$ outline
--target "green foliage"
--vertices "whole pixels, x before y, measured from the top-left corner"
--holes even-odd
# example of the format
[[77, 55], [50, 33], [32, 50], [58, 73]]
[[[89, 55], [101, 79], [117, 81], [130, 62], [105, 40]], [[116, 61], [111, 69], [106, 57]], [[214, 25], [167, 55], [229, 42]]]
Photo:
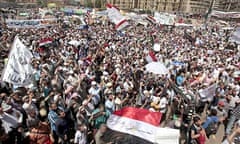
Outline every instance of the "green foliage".
[[37, 4], [41, 7], [46, 7], [47, 5], [47, 0], [37, 0]]
[[85, 6], [88, 7], [92, 8], [93, 6], [93, 4], [91, 0], [85, 0]]

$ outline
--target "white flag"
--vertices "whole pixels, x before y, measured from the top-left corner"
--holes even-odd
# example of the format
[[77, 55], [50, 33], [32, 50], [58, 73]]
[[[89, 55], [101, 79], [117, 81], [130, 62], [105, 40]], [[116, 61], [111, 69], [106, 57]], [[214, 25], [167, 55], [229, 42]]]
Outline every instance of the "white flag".
[[8, 58], [8, 62], [6, 66], [2, 75], [2, 80], [6, 82], [10, 83], [16, 86], [25, 86], [31, 83], [32, 73], [33, 75], [33, 70], [31, 64], [31, 59], [33, 56], [32, 54], [26, 47], [19, 39], [17, 36], [16, 36], [13, 43], [11, 52], [10, 53]]

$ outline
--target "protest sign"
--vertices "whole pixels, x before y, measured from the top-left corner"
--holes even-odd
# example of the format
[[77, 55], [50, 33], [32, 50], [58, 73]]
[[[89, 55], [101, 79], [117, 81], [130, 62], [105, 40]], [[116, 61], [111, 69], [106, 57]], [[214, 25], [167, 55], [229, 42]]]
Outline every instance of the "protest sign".
[[155, 12], [154, 15], [154, 17], [158, 24], [159, 23], [165, 25], [174, 25], [175, 23], [175, 18], [176, 16], [171, 14], [163, 13]]

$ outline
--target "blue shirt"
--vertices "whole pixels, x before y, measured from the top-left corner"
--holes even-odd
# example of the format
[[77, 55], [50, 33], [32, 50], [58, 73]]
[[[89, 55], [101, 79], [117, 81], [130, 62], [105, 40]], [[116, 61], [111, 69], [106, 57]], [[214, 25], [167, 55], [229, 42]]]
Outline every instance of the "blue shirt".
[[209, 118], [208, 116], [205, 122], [202, 127], [205, 129], [209, 126], [210, 123], [214, 122], [215, 123], [219, 122], [219, 118], [216, 116], [210, 116]]
[[50, 111], [48, 115], [48, 119], [50, 123], [51, 129], [52, 131], [56, 131], [56, 122], [59, 118], [56, 112], [51, 110]]

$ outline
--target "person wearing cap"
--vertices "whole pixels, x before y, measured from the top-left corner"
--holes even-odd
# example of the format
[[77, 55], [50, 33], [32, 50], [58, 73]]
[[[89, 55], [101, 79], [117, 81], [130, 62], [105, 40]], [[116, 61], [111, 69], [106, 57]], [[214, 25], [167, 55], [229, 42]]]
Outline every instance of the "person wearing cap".
[[88, 93], [94, 97], [92, 97], [93, 99], [94, 105], [97, 106], [100, 102], [101, 98], [100, 97], [101, 88], [97, 85], [96, 81], [92, 81], [91, 83], [91, 87], [88, 92]]
[[223, 123], [226, 129], [227, 124], [228, 114], [227, 108], [225, 103], [222, 99], [221, 101], [219, 101], [218, 105], [215, 109], [217, 110], [217, 115], [220, 119], [221, 117], [223, 121]]

